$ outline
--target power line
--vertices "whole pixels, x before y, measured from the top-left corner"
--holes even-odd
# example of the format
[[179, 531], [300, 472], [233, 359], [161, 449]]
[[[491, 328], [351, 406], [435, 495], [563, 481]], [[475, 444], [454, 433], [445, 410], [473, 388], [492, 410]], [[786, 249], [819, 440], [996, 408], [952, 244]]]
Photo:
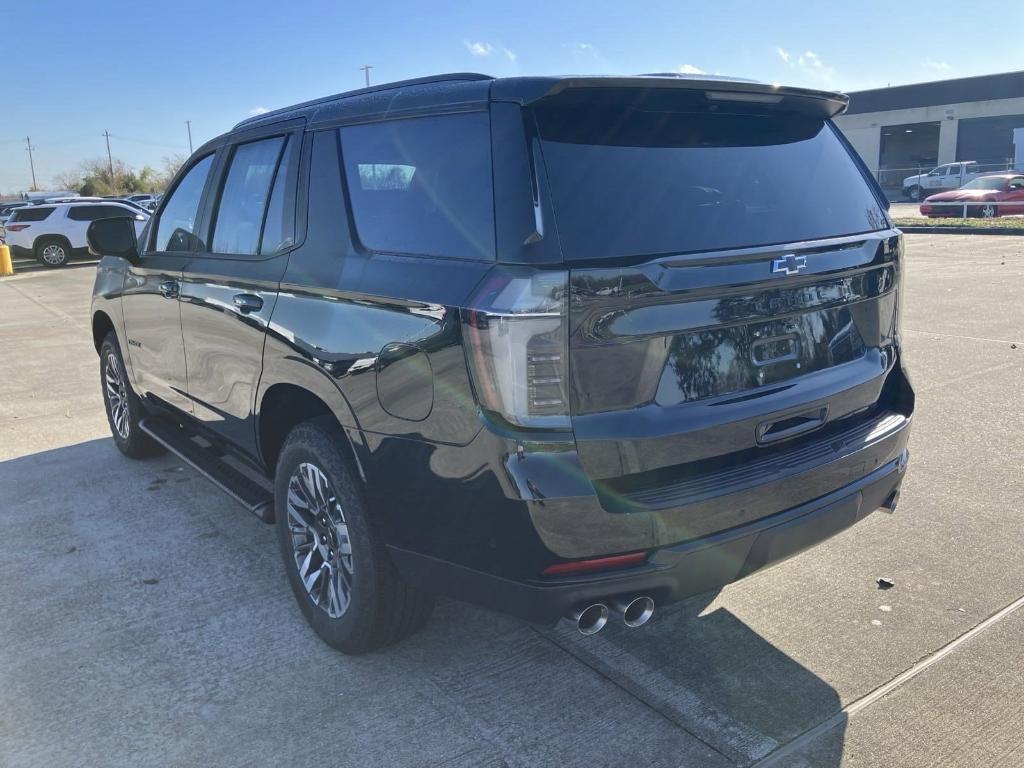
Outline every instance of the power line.
[[30, 137], [25, 137], [26, 145], [26, 150], [29, 156], [32, 181], [32, 188], [34, 191], [37, 187], [34, 166], [34, 161], [32, 153], [34, 149], [31, 144]]
[[124, 136], [124, 135], [111, 133], [109, 137], [122, 141], [126, 141], [143, 145], [157, 147], [175, 149], [179, 150], [184, 148], [183, 144], [160, 142]]

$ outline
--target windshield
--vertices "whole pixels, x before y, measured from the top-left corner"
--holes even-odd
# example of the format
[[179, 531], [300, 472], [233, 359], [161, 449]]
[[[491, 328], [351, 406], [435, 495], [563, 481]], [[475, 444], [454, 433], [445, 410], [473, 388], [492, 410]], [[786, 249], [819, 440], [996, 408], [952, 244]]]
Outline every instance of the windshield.
[[541, 103], [536, 112], [558, 231], [566, 260], [578, 260], [700, 251], [785, 243], [867, 232], [887, 227], [887, 218], [874, 193], [830, 125], [817, 118], [737, 106], [726, 113], [704, 107], [680, 110], [626, 108], [606, 105], [546, 107]]
[[984, 177], [975, 179], [961, 187], [961, 189], [1001, 190], [1005, 189], [1009, 180], [1005, 178], [997, 177]]

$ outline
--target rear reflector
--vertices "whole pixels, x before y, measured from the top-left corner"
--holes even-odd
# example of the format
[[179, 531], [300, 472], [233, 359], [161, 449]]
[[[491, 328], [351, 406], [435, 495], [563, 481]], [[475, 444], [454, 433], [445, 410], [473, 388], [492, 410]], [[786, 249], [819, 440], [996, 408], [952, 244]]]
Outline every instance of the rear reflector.
[[553, 564], [542, 571], [542, 575], [563, 575], [621, 568], [641, 564], [647, 557], [647, 552], [634, 553]]

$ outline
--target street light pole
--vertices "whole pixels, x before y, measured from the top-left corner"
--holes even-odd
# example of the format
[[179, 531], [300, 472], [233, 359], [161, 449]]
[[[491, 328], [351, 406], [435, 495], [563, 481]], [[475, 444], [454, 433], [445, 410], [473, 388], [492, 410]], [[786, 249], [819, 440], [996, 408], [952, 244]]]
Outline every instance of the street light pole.
[[32, 191], [37, 190], [36, 178], [34, 170], [34, 162], [32, 153], [34, 149], [31, 144], [30, 137], [26, 137], [26, 143], [27, 145], [26, 150], [28, 154], [30, 162], [30, 166], [32, 181]]
[[370, 86], [369, 71], [370, 69], [375, 68], [371, 65], [366, 64], [359, 68], [364, 71], [365, 77], [365, 84], [367, 88]]
[[188, 135], [189, 146], [190, 156], [193, 151], [193, 146], [191, 132], [191, 123], [190, 119], [185, 121], [187, 127]]

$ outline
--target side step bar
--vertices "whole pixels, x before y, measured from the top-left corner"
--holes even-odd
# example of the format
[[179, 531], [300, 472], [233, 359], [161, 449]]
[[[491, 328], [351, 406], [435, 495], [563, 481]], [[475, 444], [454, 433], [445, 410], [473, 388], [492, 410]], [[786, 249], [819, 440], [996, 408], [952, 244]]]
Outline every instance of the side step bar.
[[197, 441], [196, 436], [181, 427], [159, 418], [150, 416], [142, 419], [139, 425], [143, 431], [202, 475], [264, 522], [273, 523], [273, 493], [271, 489], [228, 463], [223, 453], [215, 446], [203, 446]]

